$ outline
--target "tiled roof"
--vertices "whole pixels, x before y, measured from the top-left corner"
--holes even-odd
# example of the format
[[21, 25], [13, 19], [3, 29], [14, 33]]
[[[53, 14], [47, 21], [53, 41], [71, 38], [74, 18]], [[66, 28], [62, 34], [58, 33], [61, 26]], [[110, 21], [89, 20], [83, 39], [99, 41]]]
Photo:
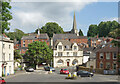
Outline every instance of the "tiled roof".
[[37, 39], [36, 35], [37, 37], [37, 34], [35, 34], [27, 36], [24, 36], [20, 39], [25, 40], [30, 40], [35, 39], [33, 40], [38, 39], [49, 39], [48, 35], [46, 33], [44, 34], [40, 34]]
[[78, 36], [75, 34], [54, 34], [53, 37], [53, 41], [56, 41], [58, 39], [85, 39], [83, 38], [87, 39], [87, 36]]
[[120, 47], [119, 49], [116, 45], [115, 47], [114, 44], [110, 43], [106, 45], [104, 45], [106, 46], [96, 51], [97, 52], [120, 52]]
[[[56, 49], [59, 42], [61, 42], [63, 45], [66, 51], [67, 50], [71, 50], [72, 48], [73, 43], [69, 42], [71, 41], [65, 40], [56, 40], [54, 47], [54, 49]], [[83, 50], [79, 47], [78, 45], [79, 49], [79, 50]], [[66, 47], [69, 46], [69, 48]]]

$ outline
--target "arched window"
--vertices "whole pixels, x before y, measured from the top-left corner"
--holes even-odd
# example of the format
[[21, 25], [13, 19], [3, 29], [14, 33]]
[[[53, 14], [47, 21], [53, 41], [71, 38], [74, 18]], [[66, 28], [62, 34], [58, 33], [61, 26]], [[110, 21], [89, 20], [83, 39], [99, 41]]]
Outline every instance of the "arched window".
[[63, 59], [62, 61], [61, 59], [56, 62], [59, 64], [63, 64]]
[[76, 59], [74, 59], [72, 63], [73, 65], [74, 63], [74, 65], [78, 63], [78, 60]]

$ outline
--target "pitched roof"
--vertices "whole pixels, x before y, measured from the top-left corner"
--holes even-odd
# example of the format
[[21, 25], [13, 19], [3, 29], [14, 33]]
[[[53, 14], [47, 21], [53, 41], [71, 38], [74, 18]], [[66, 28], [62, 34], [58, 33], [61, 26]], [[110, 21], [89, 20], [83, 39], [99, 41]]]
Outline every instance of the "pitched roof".
[[35, 34], [27, 36], [24, 36], [20, 39], [25, 40], [30, 40], [34, 39], [32, 40], [36, 39], [49, 39], [48, 35], [45, 33], [46, 34], [42, 34], [38, 35], [38, 38], [37, 37], [36, 38], [37, 34]]
[[58, 39], [85, 39], [83, 38], [87, 39], [87, 36], [77, 36], [76, 34], [72, 34], [68, 33], [69, 34], [55, 34], [53, 35], [53, 39], [54, 41]]
[[109, 43], [106, 45], [105, 46], [105, 47], [99, 49], [95, 52], [120, 52], [120, 48], [116, 46], [113, 45], [115, 44]]
[[[65, 49], [65, 50], [69, 50], [72, 49], [72, 45], [75, 44], [67, 40], [56, 40], [54, 47], [54, 49], [56, 49], [59, 42], [61, 42], [63, 45]], [[79, 49], [79, 50], [83, 50], [79, 47], [78, 45]], [[67, 48], [68, 45], [69, 48]]]
[[77, 38], [77, 35], [75, 34], [54, 34], [53, 37], [53, 39], [73, 39]]

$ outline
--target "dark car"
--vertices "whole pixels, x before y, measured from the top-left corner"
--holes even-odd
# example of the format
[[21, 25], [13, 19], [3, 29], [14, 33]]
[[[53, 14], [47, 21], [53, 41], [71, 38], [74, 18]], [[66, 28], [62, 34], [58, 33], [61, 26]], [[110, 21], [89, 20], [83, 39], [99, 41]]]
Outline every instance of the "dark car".
[[30, 67], [31, 68], [26, 68], [26, 71], [29, 72], [34, 72], [34, 69]]
[[0, 84], [6, 84], [5, 80], [1, 77], [0, 78]]
[[46, 66], [44, 67], [45, 71], [50, 71], [50, 70], [54, 71], [56, 70], [52, 67]]
[[90, 72], [81, 70], [77, 72], [77, 76], [86, 77], [92, 77], [94, 74]]

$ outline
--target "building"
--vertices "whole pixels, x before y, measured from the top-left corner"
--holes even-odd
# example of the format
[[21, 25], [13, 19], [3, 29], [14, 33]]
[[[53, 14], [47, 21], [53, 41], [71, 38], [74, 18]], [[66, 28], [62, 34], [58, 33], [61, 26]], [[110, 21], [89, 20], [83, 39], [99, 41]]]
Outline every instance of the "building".
[[55, 40], [60, 40], [58, 39], [63, 40], [67, 40], [73, 43], [77, 43], [79, 46], [84, 47], [88, 47], [88, 43], [87, 45], [88, 41], [88, 40], [87, 36], [79, 36], [79, 31], [78, 33], [76, 22], [75, 13], [74, 11], [73, 25], [72, 29], [70, 30], [72, 31], [69, 31], [64, 34], [53, 34], [53, 38], [51, 40], [51, 45], [53, 48], [53, 44], [57, 41]]
[[40, 34], [38, 30], [38, 34], [31, 34], [27, 36], [23, 36], [21, 39], [21, 54], [25, 54], [25, 52], [26, 52], [28, 48], [28, 44], [33, 43], [31, 42], [37, 41], [46, 42], [46, 43], [49, 47], [49, 38], [47, 34], [46, 33], [44, 34]]
[[120, 49], [116, 46], [115, 46], [111, 43], [109, 41], [109, 43], [103, 46], [103, 48], [96, 51], [96, 67], [99, 68], [111, 70], [117, 70], [118, 68], [118, 54], [120, 53]]
[[62, 67], [69, 66], [78, 65], [82, 65], [83, 61], [83, 50], [76, 44], [78, 43], [71, 43], [70, 41], [66, 40], [57, 40], [54, 45], [53, 54], [53, 61], [54, 65], [53, 63], [54, 67]]
[[14, 74], [14, 42], [8, 38], [3, 35], [4, 36], [0, 35], [0, 76], [4, 75], [7, 76], [7, 75]]

